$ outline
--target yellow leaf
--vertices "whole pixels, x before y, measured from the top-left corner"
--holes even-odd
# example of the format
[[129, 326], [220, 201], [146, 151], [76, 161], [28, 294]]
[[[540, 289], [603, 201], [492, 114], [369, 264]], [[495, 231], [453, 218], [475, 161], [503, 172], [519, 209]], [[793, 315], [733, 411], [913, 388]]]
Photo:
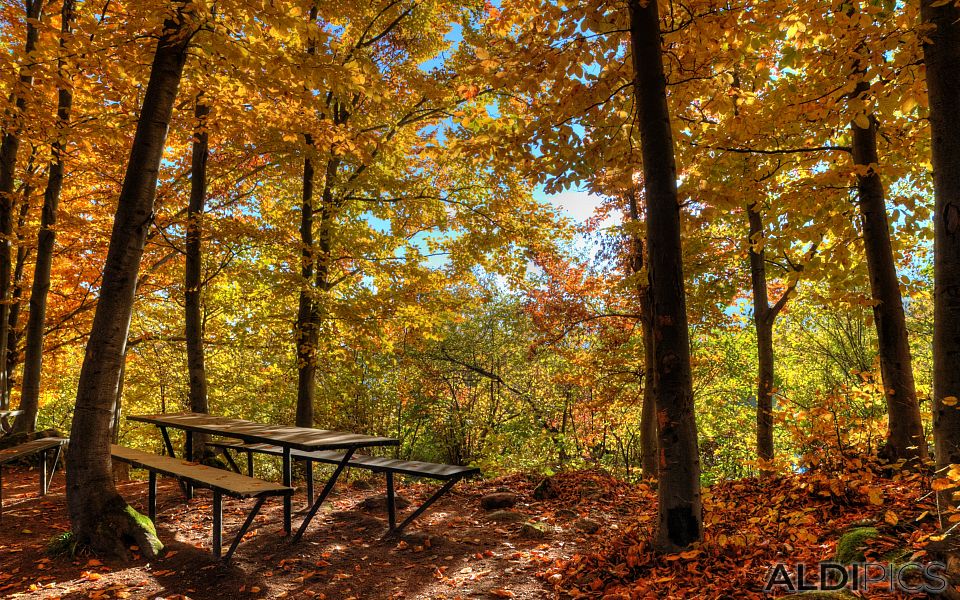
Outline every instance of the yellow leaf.
[[955, 396], [948, 396], [941, 399], [941, 403], [946, 406], [955, 406], [958, 402], [958, 398]]
[[863, 113], [859, 113], [854, 119], [854, 122], [857, 127], [861, 129], [868, 129], [870, 126], [870, 121], [867, 115]]

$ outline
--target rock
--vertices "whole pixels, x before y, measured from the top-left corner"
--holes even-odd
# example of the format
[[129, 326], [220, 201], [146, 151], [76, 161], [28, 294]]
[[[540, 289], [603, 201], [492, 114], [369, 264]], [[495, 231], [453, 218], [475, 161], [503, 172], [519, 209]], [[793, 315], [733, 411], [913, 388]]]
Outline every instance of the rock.
[[525, 520], [526, 516], [515, 511], [507, 510], [500, 510], [489, 513], [486, 517], [488, 520], [499, 523], [517, 523]]
[[555, 517], [559, 520], [565, 520], [574, 519], [579, 517], [579, 513], [573, 510], [569, 509], [560, 509], [555, 512]]
[[527, 522], [522, 525], [520, 532], [520, 536], [525, 539], [544, 539], [547, 535], [548, 531], [545, 525], [539, 523]]
[[573, 523], [573, 528], [587, 534], [594, 534], [601, 528], [600, 523], [588, 518], [581, 518]]
[[[387, 499], [385, 494], [368, 497], [360, 502], [358, 506], [363, 510], [368, 510], [387, 511]], [[401, 495], [395, 495], [395, 506], [398, 510], [406, 508], [410, 506], [410, 501]]]
[[538, 500], [554, 499], [559, 497], [559, 490], [554, 482], [552, 477], [547, 477], [540, 482], [533, 491], [533, 497]]
[[366, 479], [355, 479], [350, 483], [350, 487], [355, 490], [362, 491], [366, 491], [373, 490], [374, 486]]
[[492, 510], [512, 508], [518, 502], [518, 496], [510, 492], [499, 492], [486, 495], [480, 498], [480, 504], [483, 509], [488, 510]]
[[841, 536], [837, 544], [837, 549], [835, 558], [836, 562], [846, 565], [855, 562], [864, 562], [865, 558], [863, 550], [865, 542], [880, 535], [878, 530], [874, 527], [857, 527], [849, 530]]

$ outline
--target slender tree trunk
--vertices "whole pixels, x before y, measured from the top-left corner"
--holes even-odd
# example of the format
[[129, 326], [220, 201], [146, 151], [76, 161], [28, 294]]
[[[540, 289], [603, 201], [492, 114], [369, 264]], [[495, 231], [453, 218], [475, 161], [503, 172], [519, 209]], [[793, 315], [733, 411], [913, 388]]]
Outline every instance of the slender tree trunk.
[[[647, 281], [638, 279], [636, 287], [640, 312], [644, 351], [644, 370], [641, 415], [641, 464], [642, 476], [646, 479], [656, 478], [658, 466], [657, 455], [658, 446], [657, 435], [656, 401], [653, 338], [650, 288]], [[632, 237], [631, 262], [631, 270], [635, 276], [643, 274], [647, 258], [642, 237], [636, 232]], [[628, 210], [630, 219], [636, 224], [640, 225], [640, 213], [638, 205], [636, 189], [631, 189], [628, 195]]]
[[139, 269], [147, 232], [152, 223], [157, 181], [169, 123], [187, 55], [187, 49], [194, 30], [188, 4], [178, 2], [176, 16], [165, 21], [158, 42], [119, 199], [103, 274], [99, 299], [81, 370], [71, 432], [72, 443], [67, 458], [67, 506], [76, 541], [107, 552], [125, 554], [125, 542], [132, 537], [146, 556], [155, 556], [162, 547], [152, 527], [143, 523], [118, 493], [113, 482], [110, 447], [110, 433], [123, 357], [131, 320]]
[[656, 545], [660, 550], [671, 551], [687, 547], [702, 538], [702, 511], [698, 446], [691, 373], [688, 325], [686, 313], [680, 230], [680, 206], [676, 184], [676, 169], [663, 66], [658, 5], [657, 1], [629, 0], [632, 57], [635, 76], [635, 92], [642, 153], [644, 187], [647, 206], [647, 237], [648, 267], [651, 295], [659, 453], [659, 522]]
[[[30, 200], [33, 191], [29, 186], [25, 191], [18, 215], [16, 231], [17, 251], [13, 279], [11, 305], [8, 321], [9, 332], [7, 341], [6, 358], [7, 401], [10, 402], [15, 384], [14, 374], [20, 357], [19, 347], [23, 332], [19, 329], [19, 320], [22, 309], [23, 277], [30, 250], [25, 244], [23, 233], [30, 206]], [[27, 171], [32, 173], [32, 168]]]
[[749, 240], [749, 256], [754, 312], [754, 320], [757, 338], [758, 364], [757, 389], [757, 424], [756, 437], [757, 457], [762, 461], [770, 461], [774, 458], [773, 423], [774, 356], [773, 339], [773, 326], [776, 314], [772, 311], [769, 302], [764, 251], [762, 246], [764, 233], [762, 219], [758, 206], [754, 203], [747, 207]]
[[[208, 155], [208, 143], [207, 120], [210, 108], [202, 101], [202, 93], [197, 96], [195, 108], [196, 128], [192, 149], [191, 191], [187, 216], [185, 274], [185, 330], [189, 384], [189, 403], [192, 412], [208, 413], [207, 382], [204, 358], [202, 304], [202, 226], [207, 184], [206, 170]], [[208, 436], [194, 435], [194, 456], [203, 457]]]
[[[296, 409], [295, 424], [301, 427], [313, 427], [316, 383], [317, 357], [317, 348], [319, 344], [319, 331], [317, 302], [313, 288], [316, 258], [313, 233], [314, 191], [315, 168], [313, 164], [315, 148], [311, 134], [305, 134], [305, 142], [307, 154], [304, 160], [302, 179], [301, 214], [300, 232], [301, 240], [301, 288], [299, 298], [297, 320], [295, 328], [296, 335], [298, 374], [298, 392]], [[310, 10], [309, 17], [311, 25], [316, 22], [318, 11], [315, 5]], [[316, 46], [312, 36], [306, 52], [311, 56], [316, 53]]]
[[20, 408], [23, 412], [17, 418], [14, 424], [14, 431], [31, 432], [35, 430], [38, 413], [46, 311], [56, 234], [57, 214], [64, 176], [63, 154], [67, 143], [67, 135], [73, 98], [69, 73], [65, 64], [66, 45], [71, 34], [76, 0], [64, 0], [61, 12], [61, 26], [60, 55], [58, 59], [58, 72], [59, 80], [56, 131], [56, 137], [51, 146], [51, 156], [38, 236], [36, 260], [29, 303], [30, 307], [26, 330], [26, 342]]
[[960, 462], [960, 376], [960, 291], [960, 121], [957, 117], [960, 112], [960, 43], [960, 8], [953, 2], [942, 3], [935, 0], [921, 0], [922, 21], [933, 26], [926, 36], [930, 43], [923, 44], [929, 100], [929, 115], [932, 137], [932, 159], [935, 197], [934, 223], [935, 279], [934, 302], [934, 383], [933, 418], [937, 465], [941, 467]]
[[[854, 164], [861, 168], [857, 174], [859, 204], [865, 251], [871, 286], [874, 319], [877, 332], [881, 372], [888, 412], [888, 436], [881, 454], [890, 461], [926, 458], [927, 452], [923, 426], [917, 398], [902, 297], [894, 260], [882, 181], [876, 167], [879, 162], [877, 146], [877, 121], [872, 115], [866, 128], [851, 122]], [[863, 85], [861, 94], [870, 87]]]
[[[20, 135], [26, 115], [27, 95], [33, 84], [32, 70], [29, 64], [20, 71], [19, 88], [15, 88], [14, 99], [15, 113], [10, 127], [4, 134], [0, 143], [0, 350], [6, 350], [8, 345], [11, 292], [13, 220], [15, 173], [20, 141]], [[42, 15], [42, 0], [25, 0], [27, 28], [24, 52], [28, 61], [36, 48], [39, 37], [39, 32], [36, 26]], [[9, 404], [7, 373], [4, 360], [4, 368], [0, 368], [0, 408], [7, 408]]]
[[[317, 346], [319, 342], [319, 332], [316, 321], [316, 312], [313, 285], [315, 258], [315, 251], [313, 237], [313, 210], [314, 170], [312, 156], [308, 154], [304, 161], [302, 184], [300, 233], [302, 249], [301, 266], [301, 282], [296, 330], [297, 336], [298, 390], [295, 425], [302, 427], [314, 427], [314, 413]], [[312, 139], [308, 134], [307, 141], [308, 151], [312, 151]]]

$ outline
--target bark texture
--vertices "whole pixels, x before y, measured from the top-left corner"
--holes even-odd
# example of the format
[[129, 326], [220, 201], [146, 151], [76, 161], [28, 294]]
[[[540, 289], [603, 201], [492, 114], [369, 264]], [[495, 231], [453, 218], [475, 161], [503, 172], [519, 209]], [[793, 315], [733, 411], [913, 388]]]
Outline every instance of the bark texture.
[[67, 457], [67, 506], [76, 541], [107, 552], [124, 553], [126, 539], [133, 538], [147, 556], [155, 555], [160, 546], [154, 531], [129, 508], [117, 491], [113, 481], [110, 450], [110, 433], [123, 357], [129, 330], [139, 269], [147, 232], [152, 223], [157, 180], [169, 124], [194, 26], [185, 4], [178, 2], [176, 16], [165, 21], [158, 42], [119, 199], [103, 274], [100, 295], [81, 371], [71, 431], [71, 447]]
[[877, 144], [877, 121], [871, 115], [868, 128], [861, 127], [856, 123], [851, 124], [854, 162], [860, 169], [857, 176], [858, 196], [863, 238], [874, 306], [873, 313], [877, 333], [881, 373], [888, 413], [888, 436], [881, 454], [891, 461], [923, 458], [927, 456], [926, 442], [917, 397], [903, 303], [894, 259], [886, 208], [883, 184], [876, 169], [879, 162]]
[[648, 270], [651, 295], [658, 435], [660, 459], [659, 470], [659, 521], [656, 544], [659, 549], [669, 551], [685, 548], [702, 539], [702, 512], [697, 431], [694, 410], [680, 233], [680, 211], [676, 183], [676, 170], [663, 64], [658, 5], [656, 1], [629, 0], [632, 57], [635, 76], [635, 90], [638, 126], [640, 131], [645, 195], [647, 206], [647, 234]]
[[46, 312], [56, 235], [57, 214], [64, 176], [63, 158], [73, 99], [64, 57], [67, 40], [70, 36], [75, 8], [75, 0], [64, 0], [61, 12], [61, 34], [58, 70], [59, 80], [56, 129], [57, 135], [51, 146], [51, 156], [38, 235], [36, 260], [29, 303], [30, 307], [26, 330], [26, 342], [20, 408], [23, 412], [17, 418], [14, 424], [14, 432], [35, 431], [38, 413]]
[[929, 99], [929, 115], [932, 137], [932, 158], [935, 200], [934, 221], [935, 279], [934, 302], [934, 383], [933, 416], [937, 466], [960, 463], [960, 404], [956, 401], [960, 396], [960, 268], [960, 121], [957, 117], [960, 112], [960, 55], [960, 7], [950, 1], [938, 7], [936, 0], [921, 0], [922, 21], [932, 27], [925, 35], [930, 41], [923, 46]]
[[[19, 151], [21, 130], [26, 119], [27, 97], [33, 84], [32, 67], [28, 64], [21, 69], [17, 87], [13, 93], [14, 114], [9, 127], [4, 133], [0, 142], [0, 350], [5, 350], [8, 346], [10, 308], [12, 300], [11, 296], [13, 260], [11, 255], [13, 234], [14, 188], [15, 184], [17, 156]], [[25, 14], [27, 21], [24, 51], [29, 60], [36, 49], [40, 33], [35, 25], [42, 16], [42, 0], [25, 0]], [[9, 404], [9, 388], [7, 378], [6, 359], [0, 365], [0, 408], [7, 408]]]
[[[195, 108], [196, 129], [192, 146], [191, 191], [187, 212], [185, 272], [185, 331], [189, 385], [189, 404], [192, 412], [208, 413], [207, 384], [204, 355], [202, 301], [202, 225], [207, 187], [206, 167], [209, 153], [208, 146], [207, 120], [209, 109], [202, 99], [202, 94], [197, 97]], [[203, 457], [207, 435], [194, 435], [194, 455]]]
[[771, 461], [774, 457], [773, 395], [775, 375], [775, 359], [773, 341], [773, 326], [777, 315], [784, 306], [779, 303], [772, 307], [769, 303], [765, 258], [763, 247], [764, 229], [759, 206], [755, 203], [747, 207], [749, 240], [749, 256], [754, 313], [754, 321], [757, 338], [758, 364], [757, 385], [757, 424], [756, 435], [757, 457], [762, 461]]

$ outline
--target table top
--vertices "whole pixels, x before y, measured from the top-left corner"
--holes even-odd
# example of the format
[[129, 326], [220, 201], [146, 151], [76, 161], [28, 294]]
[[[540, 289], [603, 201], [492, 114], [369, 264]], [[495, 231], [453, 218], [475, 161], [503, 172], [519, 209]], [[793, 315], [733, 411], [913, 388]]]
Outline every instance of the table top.
[[198, 413], [169, 413], [153, 415], [128, 415], [127, 420], [138, 422], [239, 439], [249, 442], [271, 443], [283, 447], [308, 451], [312, 450], [343, 449], [382, 446], [399, 446], [399, 440], [393, 438], [282, 425], [264, 424], [241, 419], [231, 418]]
[[0, 464], [2, 464], [46, 450], [67, 444], [69, 440], [65, 438], [40, 438], [1, 450], [0, 451]]
[[18, 410], [0, 410], [0, 418], [13, 417], [20, 415], [24, 411]]

